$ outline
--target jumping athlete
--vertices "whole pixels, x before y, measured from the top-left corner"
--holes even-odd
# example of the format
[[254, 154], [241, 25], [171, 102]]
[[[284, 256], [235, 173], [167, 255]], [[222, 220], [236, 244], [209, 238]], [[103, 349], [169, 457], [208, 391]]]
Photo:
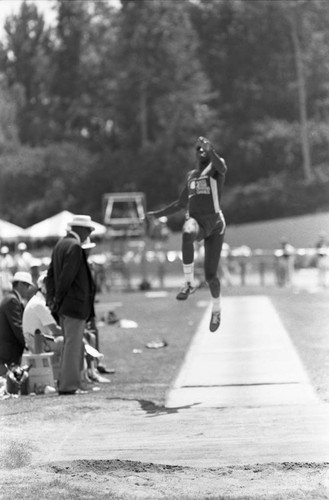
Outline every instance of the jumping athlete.
[[186, 210], [185, 222], [183, 226], [182, 237], [182, 247], [183, 267], [185, 282], [176, 297], [179, 300], [186, 300], [196, 289], [194, 281], [194, 242], [204, 240], [204, 266], [205, 278], [208, 284], [212, 298], [212, 311], [209, 329], [213, 332], [218, 329], [221, 319], [221, 288], [218, 273], [218, 269], [223, 242], [226, 224], [220, 205], [221, 195], [227, 170], [226, 162], [216, 152], [210, 141], [203, 137], [198, 137], [196, 145], [197, 168], [188, 172], [185, 186], [177, 200], [160, 210], [148, 212], [147, 216], [161, 217], [170, 215], [182, 209]]

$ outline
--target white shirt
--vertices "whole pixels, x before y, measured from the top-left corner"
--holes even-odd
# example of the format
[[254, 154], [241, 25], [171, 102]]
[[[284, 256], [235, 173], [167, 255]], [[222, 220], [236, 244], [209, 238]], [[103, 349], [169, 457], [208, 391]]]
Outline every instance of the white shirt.
[[43, 333], [52, 335], [51, 330], [45, 325], [53, 324], [57, 324], [46, 304], [46, 301], [44, 296], [39, 290], [28, 302], [25, 307], [23, 314], [22, 324], [26, 345], [30, 351], [34, 352], [34, 333], [37, 328]]

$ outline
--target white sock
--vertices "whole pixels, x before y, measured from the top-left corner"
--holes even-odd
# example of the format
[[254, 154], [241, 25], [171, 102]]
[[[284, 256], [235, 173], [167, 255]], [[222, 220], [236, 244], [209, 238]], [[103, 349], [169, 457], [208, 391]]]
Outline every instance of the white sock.
[[190, 263], [192, 264], [183, 264], [183, 269], [185, 281], [186, 283], [190, 282], [193, 286], [194, 282], [194, 263]]
[[217, 312], [221, 311], [221, 298], [220, 296], [217, 298], [212, 297], [212, 310], [213, 312]]

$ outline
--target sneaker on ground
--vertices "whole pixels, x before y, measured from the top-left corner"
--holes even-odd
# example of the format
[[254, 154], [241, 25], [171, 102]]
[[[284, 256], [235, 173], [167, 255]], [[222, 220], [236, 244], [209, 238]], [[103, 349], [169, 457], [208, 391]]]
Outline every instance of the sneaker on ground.
[[220, 326], [221, 318], [221, 312], [219, 311], [213, 311], [211, 317], [209, 328], [211, 332], [215, 332], [218, 328]]
[[98, 372], [104, 374], [113, 374], [115, 373], [115, 369], [111, 368], [107, 368], [107, 367], [101, 364], [98, 364], [97, 369]]
[[176, 297], [177, 300], [186, 300], [190, 294], [194, 293], [196, 289], [195, 285], [194, 287], [190, 282], [188, 282], [184, 284], [178, 293]]

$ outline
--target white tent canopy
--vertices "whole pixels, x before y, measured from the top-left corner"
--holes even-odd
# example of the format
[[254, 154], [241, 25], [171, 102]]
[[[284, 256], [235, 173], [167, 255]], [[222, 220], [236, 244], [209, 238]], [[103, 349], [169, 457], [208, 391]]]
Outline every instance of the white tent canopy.
[[2, 240], [6, 241], [13, 241], [17, 240], [21, 238], [23, 239], [26, 235], [25, 230], [22, 228], [12, 223], [0, 219], [0, 243]]
[[[26, 229], [25, 232], [26, 237], [36, 240], [36, 239], [59, 238], [65, 236], [68, 228], [68, 223], [71, 222], [75, 214], [65, 210], [51, 217], [33, 225]], [[105, 234], [106, 230], [105, 226], [93, 221], [95, 229], [92, 234], [92, 236], [101, 236]]]

